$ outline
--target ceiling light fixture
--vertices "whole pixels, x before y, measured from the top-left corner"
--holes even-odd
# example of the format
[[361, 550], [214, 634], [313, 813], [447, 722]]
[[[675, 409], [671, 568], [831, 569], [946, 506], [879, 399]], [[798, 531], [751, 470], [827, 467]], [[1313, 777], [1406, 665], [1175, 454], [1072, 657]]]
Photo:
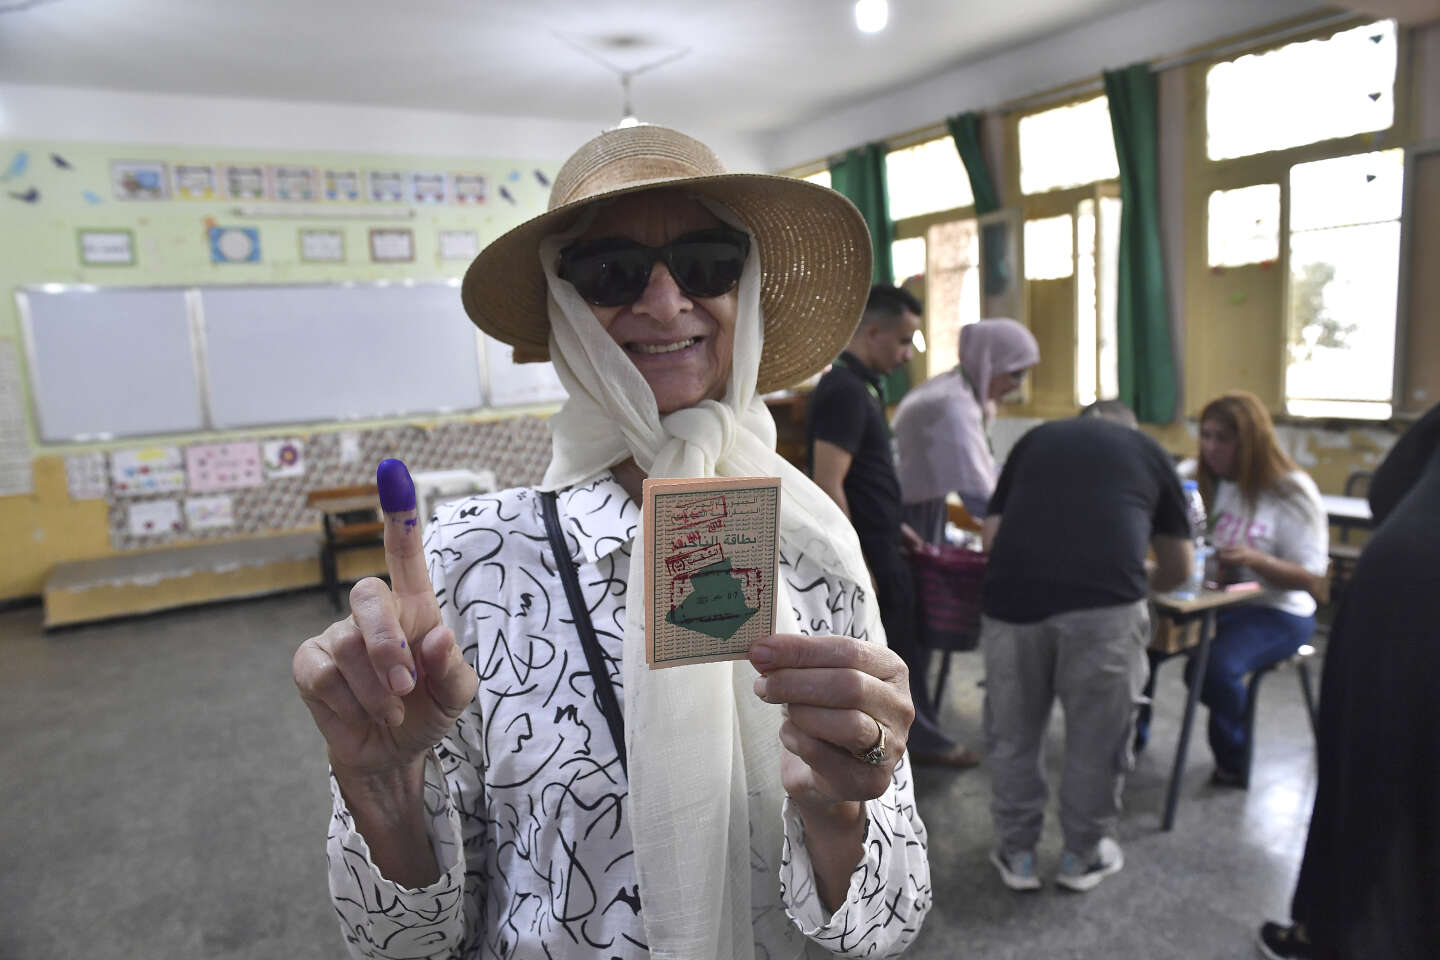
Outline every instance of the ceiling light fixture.
[[854, 12], [857, 28], [864, 33], [876, 33], [884, 29], [888, 21], [888, 7], [887, 0], [857, 0], [854, 7]]
[[[620, 67], [579, 42], [557, 31], [552, 34], [575, 49], [618, 75], [622, 86], [622, 117], [616, 125], [617, 129], [638, 126], [646, 123], [637, 117], [631, 103], [631, 81], [633, 77], [681, 59], [692, 51], [692, 46], [675, 50], [653, 61], [628, 69]], [[639, 45], [640, 41], [635, 37], [612, 38], [612, 46], [629, 47]]]

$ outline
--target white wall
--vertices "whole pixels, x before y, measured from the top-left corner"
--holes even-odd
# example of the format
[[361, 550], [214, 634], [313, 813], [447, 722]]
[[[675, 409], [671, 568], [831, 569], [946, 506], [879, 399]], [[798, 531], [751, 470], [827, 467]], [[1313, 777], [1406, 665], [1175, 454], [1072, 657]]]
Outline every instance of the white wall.
[[[508, 156], [560, 161], [600, 131], [603, 125], [495, 115], [469, 114], [326, 103], [127, 92], [96, 89], [0, 84], [0, 138], [295, 150], [330, 150], [342, 152]], [[701, 130], [686, 130], [711, 145], [731, 170], [761, 170], [762, 158], [758, 142], [741, 136]]]
[[861, 144], [941, 122], [946, 116], [969, 110], [981, 110], [1142, 60], [1168, 56], [1220, 39], [1322, 8], [1315, 0], [1159, 0], [1152, 4], [1097, 20], [1066, 32], [976, 61], [929, 79], [765, 136], [763, 146], [766, 169], [777, 170], [819, 160]]

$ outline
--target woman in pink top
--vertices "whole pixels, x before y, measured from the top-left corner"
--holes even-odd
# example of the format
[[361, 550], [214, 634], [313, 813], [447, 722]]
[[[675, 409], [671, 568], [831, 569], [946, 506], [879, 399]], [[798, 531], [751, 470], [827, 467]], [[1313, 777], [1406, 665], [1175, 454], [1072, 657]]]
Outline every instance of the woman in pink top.
[[1019, 387], [1027, 371], [1040, 361], [1038, 344], [1028, 329], [1011, 319], [986, 319], [961, 330], [959, 365], [908, 392], [896, 412], [892, 426], [898, 449], [898, 469], [906, 522], [930, 543], [942, 543], [946, 520], [945, 497], [956, 491], [968, 511], [979, 520], [985, 515], [998, 475], [987, 431], [999, 399]]

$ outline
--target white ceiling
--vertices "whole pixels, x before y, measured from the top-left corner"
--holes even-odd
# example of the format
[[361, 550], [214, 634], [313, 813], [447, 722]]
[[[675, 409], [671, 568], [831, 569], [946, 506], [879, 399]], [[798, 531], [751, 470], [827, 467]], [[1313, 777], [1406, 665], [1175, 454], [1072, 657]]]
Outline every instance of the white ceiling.
[[410, 0], [400, 3], [364, 0], [0, 0], [0, 82], [215, 96], [330, 102], [609, 124], [621, 114], [618, 77], [555, 34], [585, 46], [623, 68], [633, 68], [689, 46], [688, 56], [633, 80], [633, 105], [642, 119], [660, 123], [695, 124], [744, 134], [775, 131], [1097, 17], [1145, 5], [1138, 0], [891, 0], [890, 26], [880, 35], [862, 35], [854, 28], [851, 0], [713, 0], [709, 3], [631, 0]]

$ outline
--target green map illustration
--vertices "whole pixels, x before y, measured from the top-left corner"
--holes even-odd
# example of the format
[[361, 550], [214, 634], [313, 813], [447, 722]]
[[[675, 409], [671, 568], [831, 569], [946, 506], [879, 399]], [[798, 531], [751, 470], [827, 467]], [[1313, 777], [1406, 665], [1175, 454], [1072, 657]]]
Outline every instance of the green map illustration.
[[747, 606], [742, 579], [734, 573], [729, 559], [723, 559], [695, 572], [690, 579], [692, 590], [683, 601], [666, 615], [666, 620], [673, 625], [723, 640], [733, 637], [759, 609]]

